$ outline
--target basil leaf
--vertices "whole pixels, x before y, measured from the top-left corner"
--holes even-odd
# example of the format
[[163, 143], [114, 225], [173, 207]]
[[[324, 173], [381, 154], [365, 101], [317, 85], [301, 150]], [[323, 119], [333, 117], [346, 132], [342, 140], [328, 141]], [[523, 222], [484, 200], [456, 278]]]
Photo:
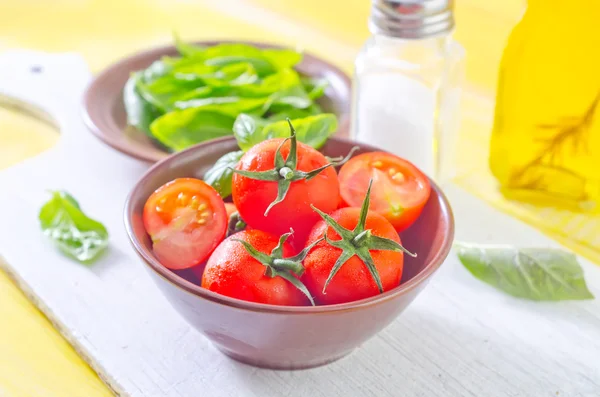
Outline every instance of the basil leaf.
[[220, 194], [222, 198], [225, 198], [232, 194], [232, 181], [233, 173], [231, 169], [236, 167], [244, 152], [242, 151], [234, 151], [226, 154], [217, 160], [213, 166], [204, 174], [204, 181], [213, 187]]
[[274, 68], [267, 60], [260, 58], [255, 58], [243, 56], [230, 55], [232, 56], [226, 56], [218, 57], [206, 60], [206, 64], [212, 66], [216, 66], [223, 67], [230, 66], [235, 64], [242, 63], [250, 64], [257, 73], [259, 77], [264, 77], [269, 75], [275, 72]]
[[[291, 121], [296, 131], [296, 136], [299, 141], [318, 149], [323, 146], [328, 138], [336, 132], [338, 124], [336, 116], [332, 114], [322, 114], [320, 115], [307, 117], [300, 119], [296, 119]], [[262, 133], [270, 138], [275, 137], [289, 137], [289, 126], [287, 121], [279, 121], [265, 126]]]
[[186, 64], [182, 66], [176, 66], [170, 75], [172, 79], [191, 82], [195, 82], [198, 85], [207, 85], [215, 87], [225, 87], [252, 84], [258, 81], [258, 75], [255, 68], [250, 63], [238, 63], [221, 67], [211, 66], [196, 63], [194, 64]]
[[230, 65], [221, 68], [212, 75], [204, 79], [204, 82], [208, 85], [216, 87], [224, 87], [246, 85], [254, 83], [258, 81], [258, 75], [256, 70], [252, 64], [248, 63], [238, 63]]
[[458, 243], [458, 256], [462, 264], [478, 279], [514, 297], [538, 301], [553, 301], [593, 299], [594, 297], [587, 288], [582, 269], [573, 254], [557, 249], [525, 248], [520, 249], [508, 246], [470, 245]]
[[302, 77], [301, 80], [304, 88], [308, 94], [308, 97], [312, 100], [317, 99], [324, 95], [325, 91], [329, 84], [327, 80], [323, 78]]
[[191, 51], [189, 48], [185, 48], [186, 55], [192, 59], [209, 66], [213, 66], [222, 67], [239, 63], [249, 63], [254, 67], [260, 77], [266, 76], [275, 72], [276, 69], [266, 56], [263, 55], [262, 50], [247, 44], [231, 43], [224, 43], [217, 45]]
[[272, 114], [266, 119], [271, 122], [285, 120], [289, 117], [291, 120], [305, 118], [310, 116], [322, 114], [323, 112], [319, 105], [314, 103], [309, 107], [304, 109], [300, 109], [291, 107], [286, 108], [277, 113]]
[[178, 102], [184, 102], [195, 99], [200, 99], [207, 98], [215, 96], [215, 88], [208, 86], [202, 86], [204, 87], [199, 87], [183, 93], [174, 95], [170, 98], [170, 102], [174, 105]]
[[163, 60], [157, 60], [152, 63], [149, 67], [145, 69], [142, 73], [143, 82], [149, 83], [169, 73], [173, 66]]
[[[253, 146], [265, 140], [273, 138], [284, 138], [289, 137], [290, 132], [288, 122], [284, 120], [273, 122], [246, 114], [240, 114], [236, 119], [233, 126], [234, 134], [239, 146], [243, 151], [247, 151]], [[334, 134], [338, 127], [336, 115], [331, 114], [322, 114], [320, 115], [291, 120], [296, 132], [297, 140], [318, 149], [322, 146], [330, 136]]]
[[123, 100], [127, 115], [127, 121], [128, 125], [132, 126], [145, 133], [150, 136], [150, 125], [154, 119], [162, 113], [158, 109], [142, 97], [137, 86], [141, 78], [141, 73], [136, 72], [129, 78], [125, 85], [123, 95]]
[[174, 33], [173, 35], [175, 43], [175, 47], [180, 54], [185, 57], [192, 57], [201, 54], [205, 51], [205, 47], [189, 44], [181, 40], [178, 34]]
[[[242, 151], [246, 151], [255, 145], [269, 138], [261, 132], [266, 124], [261, 118], [242, 113], [236, 119], [233, 125], [233, 132], [238, 144]], [[288, 136], [289, 134], [289, 126], [288, 128]]]
[[66, 192], [62, 191], [63, 192], [60, 192], [63, 198], [71, 203], [75, 208], [80, 209], [80, 205], [76, 199], [73, 196]]
[[81, 210], [76, 200], [66, 192], [52, 191], [52, 197], [41, 209], [39, 215], [40, 224], [43, 231], [57, 246], [63, 253], [83, 263], [88, 263], [94, 260], [108, 245], [108, 232], [102, 224], [86, 216]]
[[148, 84], [138, 81], [137, 86], [139, 92], [144, 99], [151, 104], [164, 112], [172, 110], [174, 101], [172, 99], [187, 93], [199, 87], [202, 83], [201, 81], [185, 80], [177, 80], [170, 75], [166, 75]]
[[232, 135], [231, 128], [234, 122], [235, 117], [222, 111], [219, 109], [199, 107], [173, 111], [158, 118], [151, 124], [150, 128], [153, 135], [158, 141], [167, 147], [175, 151], [182, 150], [197, 143], [212, 139]]
[[301, 83], [299, 76], [294, 70], [287, 69], [280, 72], [271, 84], [278, 86], [276, 91], [270, 95], [268, 100], [264, 108], [265, 111], [269, 110], [273, 113], [277, 113], [290, 106], [295, 108], [304, 109], [311, 106], [312, 102]]
[[299, 63], [300, 63], [303, 57], [302, 54], [296, 51], [288, 49], [264, 49], [261, 54], [273, 65], [278, 69], [290, 69]]
[[178, 109], [199, 108], [209, 106], [213, 106], [218, 105], [219, 111], [236, 116], [241, 113], [250, 112], [257, 109], [261, 109], [264, 103], [264, 100], [259, 98], [221, 97], [209, 97], [207, 98], [195, 99], [187, 101], [179, 101], [175, 103], [175, 107]]

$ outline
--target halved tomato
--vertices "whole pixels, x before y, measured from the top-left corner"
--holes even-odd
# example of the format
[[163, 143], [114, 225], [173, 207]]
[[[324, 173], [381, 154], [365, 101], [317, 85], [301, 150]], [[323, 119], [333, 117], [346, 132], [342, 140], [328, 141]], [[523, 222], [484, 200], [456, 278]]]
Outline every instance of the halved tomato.
[[338, 175], [341, 196], [344, 202], [353, 207], [359, 207], [364, 199], [371, 179], [373, 183], [369, 208], [381, 214], [400, 232], [411, 226], [419, 216], [430, 195], [431, 188], [429, 180], [418, 168], [408, 161], [386, 152], [369, 152], [357, 156], [349, 160], [341, 169]]
[[227, 226], [227, 216], [224, 202], [214, 189], [201, 180], [190, 178], [182, 178], [171, 181], [157, 189], [148, 199], [144, 208], [143, 219], [145, 228], [152, 240], [154, 253], [165, 267], [172, 269], [186, 269], [197, 265], [205, 260], [225, 237]]

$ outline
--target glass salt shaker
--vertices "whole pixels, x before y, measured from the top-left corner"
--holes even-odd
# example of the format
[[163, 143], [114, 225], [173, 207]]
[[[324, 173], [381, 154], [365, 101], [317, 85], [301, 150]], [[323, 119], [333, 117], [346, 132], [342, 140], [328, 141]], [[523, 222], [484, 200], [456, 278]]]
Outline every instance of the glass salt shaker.
[[357, 57], [355, 64], [351, 134], [355, 140], [377, 146], [410, 161], [431, 177], [439, 181], [450, 179], [455, 173], [455, 142], [457, 137], [459, 120], [458, 109], [463, 70], [464, 49], [450, 37], [454, 27], [453, 0], [372, 0], [369, 28], [372, 34]]

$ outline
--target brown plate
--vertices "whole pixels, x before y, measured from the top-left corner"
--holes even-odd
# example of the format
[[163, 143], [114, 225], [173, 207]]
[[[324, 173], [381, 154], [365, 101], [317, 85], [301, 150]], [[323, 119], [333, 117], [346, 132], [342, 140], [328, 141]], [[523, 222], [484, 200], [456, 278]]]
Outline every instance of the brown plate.
[[[173, 179], [181, 177], [202, 178], [204, 173], [220, 156], [237, 149], [235, 138], [226, 137], [200, 144], [175, 154], [153, 166], [135, 185], [126, 202], [124, 217], [127, 232], [133, 246], [157, 285], [175, 309], [195, 328], [202, 333], [221, 351], [233, 358], [257, 366], [281, 369], [294, 369], [311, 367], [328, 363], [346, 355], [387, 326], [413, 301], [448, 255], [454, 237], [454, 222], [449, 204], [437, 185], [432, 182], [431, 195], [419, 219], [401, 235], [403, 246], [419, 255], [415, 258], [405, 255], [402, 282], [398, 287], [373, 297], [343, 304], [299, 307], [278, 306], [249, 302], [224, 296], [202, 288], [191, 271], [174, 272], [161, 265], [153, 253], [151, 241], [144, 228], [142, 218], [144, 204], [155, 189]], [[325, 155], [334, 157], [346, 154], [356, 143], [340, 138], [330, 138], [322, 150]], [[361, 144], [359, 153], [370, 152], [378, 149]]]
[[[166, 46], [139, 53], [124, 59], [111, 66], [98, 75], [91, 83], [85, 91], [83, 105], [83, 117], [88, 128], [101, 140], [112, 147], [124, 153], [139, 159], [154, 162], [158, 161], [166, 157], [171, 153], [153, 143], [151, 139], [142, 132], [134, 128], [127, 126], [125, 110], [122, 95], [124, 86], [129, 77], [131, 72], [146, 68], [153, 62], [164, 56], [174, 56], [178, 54], [175, 46]], [[347, 136], [349, 127], [349, 118], [351, 94], [351, 82], [347, 75], [338, 68], [327, 62], [308, 53], [304, 53], [303, 61], [294, 68], [302, 75], [323, 78], [330, 82], [324, 96], [317, 101], [325, 111], [332, 112], [338, 116], [339, 124], [338, 135]], [[276, 45], [242, 41], [234, 41], [264, 48], [284, 48]], [[231, 41], [203, 41], [195, 44], [204, 45], [214, 45]]]

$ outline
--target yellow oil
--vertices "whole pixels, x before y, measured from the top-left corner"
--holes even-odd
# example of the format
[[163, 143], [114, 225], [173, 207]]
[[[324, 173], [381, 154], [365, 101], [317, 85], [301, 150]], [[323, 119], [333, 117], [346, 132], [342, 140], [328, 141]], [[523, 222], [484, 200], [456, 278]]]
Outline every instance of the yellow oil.
[[500, 66], [494, 124], [490, 146], [490, 166], [502, 189], [506, 197], [545, 206], [551, 206], [580, 211], [600, 212], [600, 0], [529, 0], [525, 14], [510, 35]]

